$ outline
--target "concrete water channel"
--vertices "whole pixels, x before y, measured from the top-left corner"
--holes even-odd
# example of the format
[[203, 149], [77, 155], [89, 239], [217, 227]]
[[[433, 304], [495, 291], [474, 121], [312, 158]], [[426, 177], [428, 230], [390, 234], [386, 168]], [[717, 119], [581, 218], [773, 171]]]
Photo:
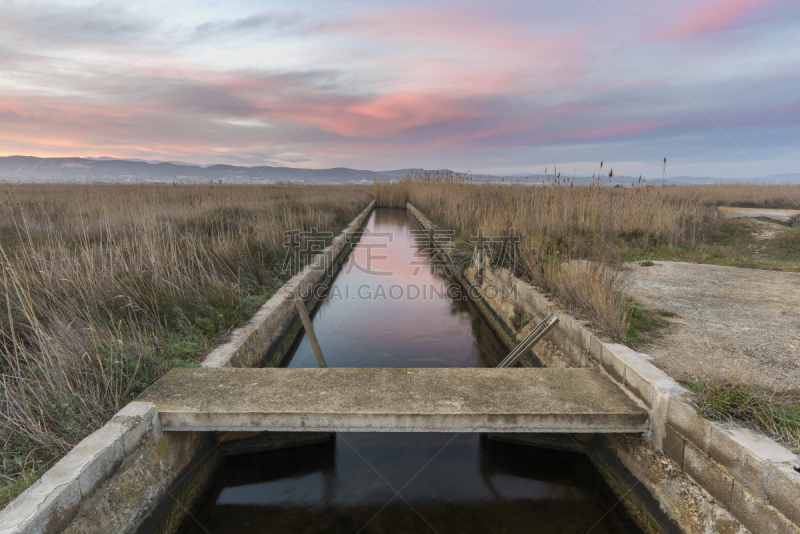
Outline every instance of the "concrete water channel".
[[[581, 454], [497, 441], [482, 433], [399, 432], [385, 433], [340, 432], [322, 443], [274, 451], [228, 456], [221, 463], [211, 481], [182, 526], [183, 533], [273, 532], [278, 533], [366, 532], [396, 533], [405, 532], [476, 532], [599, 533], [640, 532], [592, 464]], [[311, 318], [328, 368], [458, 368], [495, 367], [508, 351], [465, 294], [424, 251], [427, 246], [411, 233], [418, 228], [406, 210], [380, 208], [374, 211], [359, 241], [331, 283]], [[279, 365], [290, 369], [318, 367], [308, 336], [300, 334]]]
[[[604, 338], [513, 273], [480, 257], [454, 274], [462, 290], [437, 268], [430, 272], [429, 244], [411, 235], [415, 223], [429, 236], [441, 230], [410, 203], [405, 211], [374, 210], [373, 202], [258, 310], [256, 314], [204, 358], [201, 368], [173, 369], [72, 449], [29, 488], [0, 511], [0, 534], [234, 532], [595, 532], [694, 533], [800, 533], [800, 462], [795, 454], [766, 437], [699, 417], [693, 394], [650, 362], [650, 356]], [[317, 369], [301, 328], [296, 292], [301, 287], [330, 287], [328, 294], [306, 300], [327, 364]], [[516, 369], [492, 367], [548, 316], [559, 322]], [[344, 262], [338, 274], [323, 267], [327, 256], [336, 267]], [[348, 235], [359, 243], [349, 257]], [[531, 323], [519, 331], [519, 317], [529, 317]], [[473, 300], [460, 299], [465, 286]], [[357, 239], [365, 224], [370, 232]]]

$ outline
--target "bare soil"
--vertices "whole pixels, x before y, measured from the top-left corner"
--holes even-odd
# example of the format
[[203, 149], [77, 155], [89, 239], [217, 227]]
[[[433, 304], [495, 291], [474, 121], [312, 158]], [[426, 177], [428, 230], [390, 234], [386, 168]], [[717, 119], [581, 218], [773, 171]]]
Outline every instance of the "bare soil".
[[662, 313], [665, 326], [650, 344], [639, 349], [651, 355], [654, 364], [676, 379], [699, 381], [734, 376], [766, 393], [800, 393], [800, 273], [772, 271], [702, 264], [656, 261], [653, 266], [646, 267], [636, 263], [628, 264], [631, 295], [643, 306]]

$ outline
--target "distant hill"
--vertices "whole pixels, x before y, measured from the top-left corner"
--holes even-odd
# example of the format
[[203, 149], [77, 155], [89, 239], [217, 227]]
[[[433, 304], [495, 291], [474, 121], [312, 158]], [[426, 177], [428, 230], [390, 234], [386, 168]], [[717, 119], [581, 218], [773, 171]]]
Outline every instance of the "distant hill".
[[[385, 171], [359, 170], [341, 167], [328, 169], [307, 169], [267, 166], [201, 165], [190, 163], [116, 159], [107, 157], [89, 158], [41, 158], [26, 156], [0, 157], [0, 180], [19, 182], [139, 182], [143, 181], [164, 182], [217, 182], [221, 180], [225, 183], [263, 183], [286, 182], [316, 184], [370, 183], [375, 179], [399, 179], [418, 169], [401, 169]], [[539, 174], [516, 174], [509, 176], [474, 176], [478, 179], [510, 183], [546, 183], [553, 177]], [[677, 176], [668, 178], [666, 184], [683, 184], [729, 183], [736, 180], [706, 177]], [[800, 183], [800, 174], [783, 174], [746, 181], [782, 183]], [[602, 184], [627, 186], [638, 182], [638, 177], [616, 176], [611, 180], [601, 179]], [[577, 185], [590, 183], [593, 179], [588, 176], [576, 176], [573, 180]], [[662, 180], [650, 180], [646, 183], [660, 184]]]
[[176, 162], [165, 162], [103, 158], [40, 158], [25, 156], [0, 157], [0, 178], [10, 181], [61, 182], [125, 182], [129, 181], [180, 182], [216, 182], [220, 180], [227, 183], [273, 182], [318, 183], [352, 183], [371, 182], [375, 179], [395, 179], [405, 177], [413, 169], [402, 169], [378, 172], [345, 168], [319, 169], [307, 169], [265, 166], [250, 167], [218, 164], [205, 166]]

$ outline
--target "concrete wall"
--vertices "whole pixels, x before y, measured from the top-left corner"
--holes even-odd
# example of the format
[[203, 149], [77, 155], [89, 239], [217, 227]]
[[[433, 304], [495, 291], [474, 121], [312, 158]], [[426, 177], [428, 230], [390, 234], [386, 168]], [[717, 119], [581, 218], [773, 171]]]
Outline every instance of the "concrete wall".
[[[594, 367], [609, 375], [614, 381], [647, 409], [650, 415], [650, 429], [645, 436], [648, 446], [659, 455], [663, 454], [710, 495], [708, 513], [715, 518], [704, 521], [708, 532], [737, 532], [728, 520], [719, 520], [720, 514], [714, 507], [719, 504], [741, 525], [755, 533], [800, 533], [800, 458], [770, 439], [741, 428], [730, 428], [700, 417], [691, 403], [691, 394], [677, 382], [649, 362], [647, 355], [600, 338], [585, 325], [571, 317], [533, 287], [504, 269], [493, 270], [487, 265], [472, 265], [462, 276], [481, 290], [490, 285], [513, 287], [515, 297], [484, 298], [484, 302], [509, 326], [520, 309], [539, 322], [550, 312], [559, 316], [559, 323], [548, 335], [546, 344], [539, 343], [536, 348], [538, 359], [548, 366]], [[629, 447], [620, 446], [616, 448], [623, 464], [634, 473], [646, 471]], [[426, 231], [434, 224], [409, 203], [408, 209]], [[643, 477], [639, 481], [666, 496], [664, 491]]]
[[[110, 422], [83, 440], [34, 484], [0, 511], [0, 534], [101, 533], [134, 533], [155, 509], [159, 509], [159, 532], [172, 532], [181, 524], [187, 509], [211, 476], [222, 455], [246, 449], [248, 445], [243, 440], [234, 446], [227, 442], [221, 447], [211, 432], [162, 432], [155, 406], [150, 403], [132, 402], [114, 416]], [[349, 250], [347, 236], [360, 231], [375, 205], [373, 201], [364, 211], [297, 275], [286, 284], [244, 325], [233, 333], [230, 341], [211, 352], [202, 363], [207, 367], [252, 367], [261, 364], [266, 354], [268, 364], [280, 359], [298, 330], [299, 321], [291, 299], [295, 290], [308, 295], [309, 289], [326, 282], [335, 274], [335, 269], [325, 270], [325, 265], [336, 265], [343, 260]], [[303, 436], [256, 436], [246, 441], [260, 450], [328, 440], [331, 435], [310, 433]], [[308, 305], [314, 307], [313, 296]]]
[[[0, 533], [109, 532], [132, 532], [131, 526], [141, 520], [192, 457], [184, 452], [192, 447], [192, 436], [164, 435], [161, 431], [156, 409], [153, 404], [132, 402], [114, 416], [110, 422], [83, 440], [18, 498], [11, 502], [0, 514]], [[113, 496], [114, 506], [91, 502], [94, 494], [100, 490]], [[124, 472], [115, 480], [109, 481], [111, 475], [119, 470]], [[143, 471], [145, 476], [134, 476]]]

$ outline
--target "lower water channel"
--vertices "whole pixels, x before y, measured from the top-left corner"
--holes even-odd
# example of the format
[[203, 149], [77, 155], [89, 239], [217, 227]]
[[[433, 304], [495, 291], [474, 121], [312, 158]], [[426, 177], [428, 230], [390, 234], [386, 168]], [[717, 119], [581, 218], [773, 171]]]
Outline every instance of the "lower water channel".
[[[397, 433], [339, 433], [329, 443], [225, 458], [196, 512], [182, 527], [186, 533], [433, 533], [639, 533], [588, 459], [579, 454], [555, 451], [497, 441], [478, 434]], [[365, 231], [331, 283], [328, 293], [312, 315], [313, 325], [328, 367], [494, 367], [507, 352], [469, 300], [461, 300], [461, 291], [439, 266], [433, 266], [425, 245], [412, 233], [418, 229], [407, 211], [381, 208], [373, 211]], [[281, 363], [286, 367], [317, 367], [317, 363], [306, 335], [301, 336]]]

